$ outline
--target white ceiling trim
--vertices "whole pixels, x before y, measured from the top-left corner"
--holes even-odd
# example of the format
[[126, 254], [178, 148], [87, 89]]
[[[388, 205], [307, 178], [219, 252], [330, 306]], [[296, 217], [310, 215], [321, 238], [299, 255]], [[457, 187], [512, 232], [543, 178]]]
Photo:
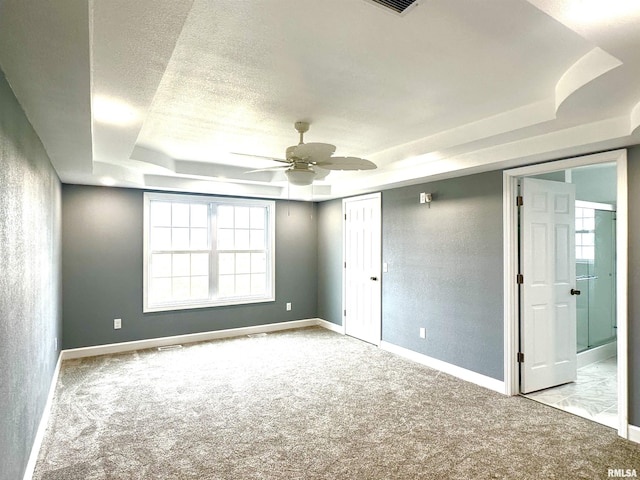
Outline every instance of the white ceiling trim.
[[[470, 172], [512, 166], [638, 143], [640, 135], [640, 8], [599, 22], [575, 15], [576, 0], [455, 0], [426, 0], [400, 17], [362, 0], [242, 0], [137, 0], [58, 0], [53, 3], [10, 0], [0, 3], [0, 65], [64, 182], [279, 198], [327, 199]], [[282, 172], [246, 172], [275, 164], [267, 159], [232, 154], [243, 153], [283, 159], [285, 148], [298, 142], [292, 122], [305, 119], [312, 124], [305, 140], [334, 143], [338, 154], [364, 156], [379, 165], [377, 171], [332, 173], [311, 188], [289, 188]], [[100, 97], [123, 105], [132, 112], [130, 124], [111, 124], [91, 116], [91, 101]], [[620, 14], [618, 0], [610, 0], [610, 12]]]

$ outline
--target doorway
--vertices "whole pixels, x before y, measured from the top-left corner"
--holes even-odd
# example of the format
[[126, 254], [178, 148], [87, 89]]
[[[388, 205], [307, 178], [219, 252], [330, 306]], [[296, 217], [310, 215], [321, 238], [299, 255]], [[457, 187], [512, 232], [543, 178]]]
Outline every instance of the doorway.
[[381, 335], [381, 193], [343, 199], [344, 235], [343, 321], [346, 334], [376, 345], [380, 345]]
[[[627, 320], [626, 316], [627, 296], [627, 201], [626, 150], [603, 153], [504, 171], [504, 200], [505, 228], [504, 232], [505, 262], [505, 381], [506, 393], [512, 395], [522, 393], [520, 360], [526, 361], [526, 351], [523, 358], [520, 354], [522, 349], [521, 338], [523, 333], [520, 323], [520, 300], [521, 286], [517, 283], [520, 266], [518, 246], [519, 235], [519, 211], [515, 200], [518, 194], [518, 185], [525, 176], [571, 184], [571, 173], [590, 165], [595, 169], [607, 163], [612, 163], [616, 182], [615, 201], [616, 216], [612, 236], [617, 253], [610, 283], [616, 286], [615, 293], [610, 290], [614, 300], [610, 307], [613, 311], [609, 318], [609, 324], [615, 327], [616, 335], [606, 338], [606, 328], [601, 325], [586, 333], [599, 340], [595, 343], [613, 344], [614, 368], [617, 375], [617, 414], [613, 422], [601, 422], [617, 428], [620, 435], [628, 439], [627, 400]], [[589, 261], [595, 253], [591, 251], [592, 235], [576, 217], [577, 234], [575, 240], [581, 240], [584, 233], [584, 244], [575, 244], [575, 258], [571, 290], [585, 292], [584, 296], [575, 296], [570, 300], [583, 316], [573, 314], [573, 321], [584, 320], [584, 309], [590, 294], [599, 295], [600, 300], [594, 303], [594, 308], [600, 308], [600, 313], [594, 310], [585, 312], [594, 319], [609, 307], [601, 299], [606, 298], [607, 282], [603, 276], [602, 288], [595, 294], [597, 275], [587, 269]], [[573, 351], [577, 358], [578, 343], [585, 337], [574, 324]], [[578, 213], [588, 219], [593, 212], [589, 210], [592, 206], [576, 203]], [[594, 363], [594, 370], [611, 371], [611, 365], [598, 365]], [[579, 374], [584, 365], [576, 362]], [[586, 220], [589, 228], [592, 220]], [[594, 358], [594, 352], [586, 352]], [[607, 355], [607, 350], [598, 354]]]

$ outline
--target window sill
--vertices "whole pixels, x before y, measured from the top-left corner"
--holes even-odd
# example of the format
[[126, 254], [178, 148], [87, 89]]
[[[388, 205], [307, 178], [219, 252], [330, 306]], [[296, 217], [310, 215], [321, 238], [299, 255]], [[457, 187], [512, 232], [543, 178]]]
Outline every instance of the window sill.
[[275, 302], [275, 297], [262, 297], [258, 298], [254, 298], [230, 299], [213, 302], [200, 303], [178, 304], [170, 304], [150, 306], [143, 306], [143, 313], [149, 313], [169, 311], [176, 311], [211, 308], [231, 306], [249, 305], [261, 303]]

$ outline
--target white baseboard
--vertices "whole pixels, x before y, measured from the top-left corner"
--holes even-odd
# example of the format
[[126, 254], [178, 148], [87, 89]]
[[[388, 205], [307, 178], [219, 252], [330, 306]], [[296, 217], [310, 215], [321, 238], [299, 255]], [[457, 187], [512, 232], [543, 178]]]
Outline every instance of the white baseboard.
[[317, 321], [317, 325], [323, 328], [330, 330], [334, 332], [339, 333], [344, 335], [345, 334], [345, 330], [343, 325], [338, 325], [334, 323], [321, 319], [316, 319]]
[[503, 394], [505, 393], [505, 386], [504, 382], [492, 378], [440, 360], [425, 355], [396, 345], [388, 342], [381, 341], [380, 348], [408, 359], [467, 381], [497, 392]]
[[39, 453], [50, 416], [51, 409], [62, 361], [62, 351], [59, 355], [53, 375], [51, 379], [47, 400], [42, 414], [26, 468], [23, 480], [31, 480], [33, 476]]
[[590, 364], [610, 358], [616, 355], [617, 351], [617, 342], [614, 341], [607, 344], [587, 350], [577, 354], [577, 368], [580, 368]]
[[189, 334], [127, 342], [64, 350], [61, 355], [63, 360], [126, 352], [157, 347], [179, 344], [183, 344], [255, 334], [314, 326], [321, 326], [326, 328], [323, 320], [315, 318], [292, 321], [230, 329]]
[[[32, 480], [37, 460], [50, 415], [51, 408], [62, 360], [131, 351], [140, 349], [171, 345], [179, 343], [189, 343], [240, 336], [257, 333], [262, 333], [314, 326], [318, 326], [344, 335], [344, 327], [319, 318], [308, 319], [247, 327], [145, 340], [66, 350], [60, 353], [52, 379], [46, 404], [42, 415], [26, 469], [23, 480]], [[380, 348], [408, 359], [500, 393], [504, 393], [505, 386], [504, 382], [483, 375], [404, 348], [381, 340]], [[640, 427], [629, 425], [628, 430], [628, 439], [640, 444]]]

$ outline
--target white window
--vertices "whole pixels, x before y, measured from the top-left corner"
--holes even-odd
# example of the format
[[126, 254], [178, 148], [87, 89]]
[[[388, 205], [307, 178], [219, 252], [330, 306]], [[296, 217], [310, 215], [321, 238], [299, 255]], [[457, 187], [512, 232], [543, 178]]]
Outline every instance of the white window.
[[595, 255], [595, 210], [592, 208], [575, 207], [576, 225], [575, 229], [576, 241], [576, 261], [593, 262]]
[[144, 311], [147, 312], [273, 301], [275, 297], [274, 272], [275, 240], [275, 201], [154, 193], [144, 193]]

